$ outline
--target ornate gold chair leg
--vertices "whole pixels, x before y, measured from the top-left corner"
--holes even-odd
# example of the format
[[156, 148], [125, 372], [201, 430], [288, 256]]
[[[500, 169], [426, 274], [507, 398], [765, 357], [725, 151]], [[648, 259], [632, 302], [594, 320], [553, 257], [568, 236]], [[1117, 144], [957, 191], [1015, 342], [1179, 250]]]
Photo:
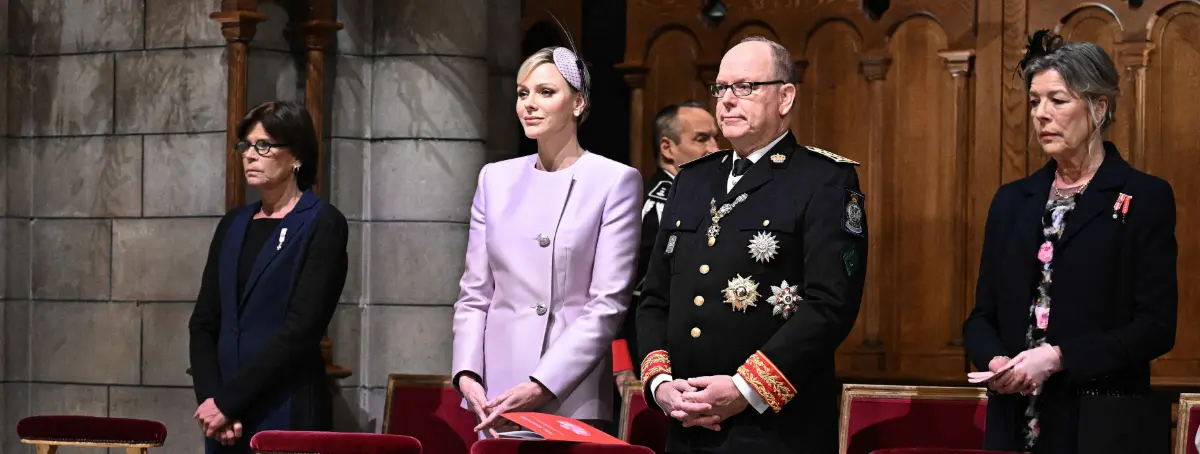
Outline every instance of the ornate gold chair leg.
[[57, 450], [58, 445], [39, 444], [35, 446], [38, 454], [55, 454]]
[[129, 454], [146, 454], [148, 453], [148, 449], [146, 448], [126, 448], [126, 453]]

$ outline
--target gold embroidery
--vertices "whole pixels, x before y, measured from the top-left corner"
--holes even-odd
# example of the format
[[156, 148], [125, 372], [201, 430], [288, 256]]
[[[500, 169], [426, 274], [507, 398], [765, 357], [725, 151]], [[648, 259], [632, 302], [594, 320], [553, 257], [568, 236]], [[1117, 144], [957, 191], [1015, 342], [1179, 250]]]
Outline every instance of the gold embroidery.
[[670, 359], [666, 351], [662, 350], [657, 350], [647, 355], [641, 365], [641, 380], [648, 380], [654, 376], [660, 374], [671, 374]]
[[795, 397], [796, 390], [787, 379], [760, 350], [747, 359], [743, 365], [739, 367], [738, 372], [775, 412], [779, 412], [785, 404]]

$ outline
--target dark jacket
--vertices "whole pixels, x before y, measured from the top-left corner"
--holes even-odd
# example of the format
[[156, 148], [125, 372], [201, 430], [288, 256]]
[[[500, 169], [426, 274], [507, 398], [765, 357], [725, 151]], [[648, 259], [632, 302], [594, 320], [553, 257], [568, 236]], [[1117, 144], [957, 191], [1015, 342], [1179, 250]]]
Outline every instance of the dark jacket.
[[[243, 435], [236, 447], [226, 449], [207, 439], [208, 452], [248, 452], [248, 440], [262, 430], [331, 430], [332, 399], [319, 344], [333, 315], [346, 279], [348, 227], [344, 215], [311, 192], [305, 192], [290, 213], [284, 217], [262, 245], [244, 244], [254, 215], [260, 210], [260, 202], [233, 209], [220, 222], [211, 245], [196, 305], [190, 321], [190, 356], [197, 403], [210, 398], [228, 419], [243, 422]], [[239, 293], [239, 264], [246, 253], [257, 254], [244, 278], [244, 289]]]
[[[838, 450], [837, 385], [834, 373], [834, 351], [849, 333], [858, 314], [864, 284], [867, 237], [865, 205], [853, 162], [818, 149], [800, 146], [790, 133], [757, 161], [727, 194], [726, 188], [733, 161], [731, 150], [714, 153], [684, 165], [669, 196], [638, 308], [637, 321], [643, 380], [648, 387], [659, 372], [681, 379], [715, 375], [741, 375], [770, 407], [762, 415], [751, 407], [721, 423], [720, 432], [698, 427], [686, 428], [676, 419], [669, 422], [667, 450], [673, 452], [749, 453], [830, 453]], [[745, 278], [752, 282], [757, 295], [743, 311], [726, 302], [726, 290], [736, 294]], [[718, 208], [743, 196], [747, 196], [719, 220], [716, 240], [709, 244], [712, 200]], [[800, 298], [785, 315], [771, 301], [772, 296], [792, 287]], [[772, 252], [758, 261], [749, 253], [752, 240], [760, 252]], [[647, 389], [647, 404], [657, 409], [657, 403]]]
[[[1163, 180], [1132, 168], [1111, 143], [1105, 143], [1105, 159], [1067, 219], [1067, 224], [1052, 261], [1051, 312], [1047, 343], [1061, 348], [1063, 370], [1049, 378], [1043, 386], [1039, 452], [1070, 453], [1087, 451], [1076, 435], [1083, 435], [1084, 443], [1101, 442], [1104, 452], [1144, 452], [1118, 450], [1119, 443], [1149, 446], [1155, 437], [1169, 438], [1151, 417], [1138, 417], [1150, 402], [1142, 397], [1149, 393], [1151, 361], [1174, 348], [1178, 294], [1176, 273], [1175, 202], [1171, 186]], [[1033, 175], [1000, 187], [988, 212], [975, 307], [963, 325], [965, 344], [971, 362], [982, 371], [995, 356], [1014, 357], [1024, 350], [1031, 306], [1041, 274], [1037, 253], [1042, 242], [1041, 221], [1057, 168], [1053, 159]], [[1011, 451], [1020, 447], [1027, 397], [989, 393], [986, 448]], [[1125, 214], [1113, 206], [1122, 193], [1133, 197]], [[1146, 436], [1143, 443], [1128, 438]], [[1135, 422], [1150, 424], [1138, 430]], [[1161, 411], [1169, 419], [1169, 408]], [[1110, 409], [1088, 411], [1089, 407]]]

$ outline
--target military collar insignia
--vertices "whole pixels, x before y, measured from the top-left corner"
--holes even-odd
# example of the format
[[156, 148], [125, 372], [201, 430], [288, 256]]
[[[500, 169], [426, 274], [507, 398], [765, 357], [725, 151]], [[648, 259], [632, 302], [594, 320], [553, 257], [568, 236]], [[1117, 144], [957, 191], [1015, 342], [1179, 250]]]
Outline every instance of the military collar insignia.
[[844, 199], [844, 207], [842, 219], [842, 228], [847, 232], [856, 236], [865, 238], [863, 220], [865, 197], [860, 193], [849, 188], [845, 188]]
[[721, 162], [728, 158], [731, 150], [719, 150], [721, 151], [714, 152], [679, 165], [681, 169], [693, 166], [699, 163], [722, 157]]
[[860, 165], [860, 163], [820, 148], [806, 145], [805, 148], [814, 153], [818, 154], [836, 162], [855, 165]]
[[773, 164], [783, 164], [787, 161], [787, 156], [781, 153], [777, 152], [772, 154], [769, 158]]
[[647, 195], [647, 198], [662, 202], [667, 202], [667, 197], [672, 186], [672, 182], [668, 180], [660, 180]]
[[748, 308], [756, 306], [756, 302], [760, 295], [757, 291], [758, 284], [751, 279], [743, 277], [739, 274], [735, 278], [728, 281], [728, 286], [723, 291], [725, 303], [731, 304], [733, 310], [745, 313]]

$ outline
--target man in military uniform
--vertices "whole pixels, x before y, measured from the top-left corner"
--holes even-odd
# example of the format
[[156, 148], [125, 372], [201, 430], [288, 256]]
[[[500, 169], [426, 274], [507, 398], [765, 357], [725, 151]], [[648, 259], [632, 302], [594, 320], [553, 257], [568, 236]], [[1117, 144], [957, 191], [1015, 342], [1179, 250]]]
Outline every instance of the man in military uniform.
[[675, 453], [830, 453], [838, 450], [837, 389], [834, 371], [834, 351], [849, 333], [858, 314], [867, 262], [865, 204], [854, 161], [817, 148], [798, 145], [789, 130], [796, 95], [794, 61], [782, 45], [754, 36], [731, 48], [722, 60], [712, 95], [718, 98], [717, 116], [722, 133], [735, 147], [683, 165], [662, 214], [662, 224], [642, 288], [637, 317], [641, 373], [650, 405], [674, 417], [668, 431], [667, 451]]
[[[657, 234], [661, 216], [675, 176], [681, 164], [697, 159], [718, 150], [716, 138], [718, 132], [715, 118], [705, 108], [704, 104], [692, 100], [666, 106], [658, 112], [654, 120], [655, 154], [659, 168], [644, 185], [647, 190], [642, 211], [642, 234], [639, 251], [637, 279], [644, 277]], [[612, 345], [617, 388], [628, 382], [636, 380], [632, 358], [637, 357], [635, 311], [631, 310], [627, 314], [625, 322]], [[640, 282], [634, 292], [635, 298], [640, 294]], [[619, 400], [615, 408], [619, 413]], [[619, 393], [615, 396], [620, 399]]]

